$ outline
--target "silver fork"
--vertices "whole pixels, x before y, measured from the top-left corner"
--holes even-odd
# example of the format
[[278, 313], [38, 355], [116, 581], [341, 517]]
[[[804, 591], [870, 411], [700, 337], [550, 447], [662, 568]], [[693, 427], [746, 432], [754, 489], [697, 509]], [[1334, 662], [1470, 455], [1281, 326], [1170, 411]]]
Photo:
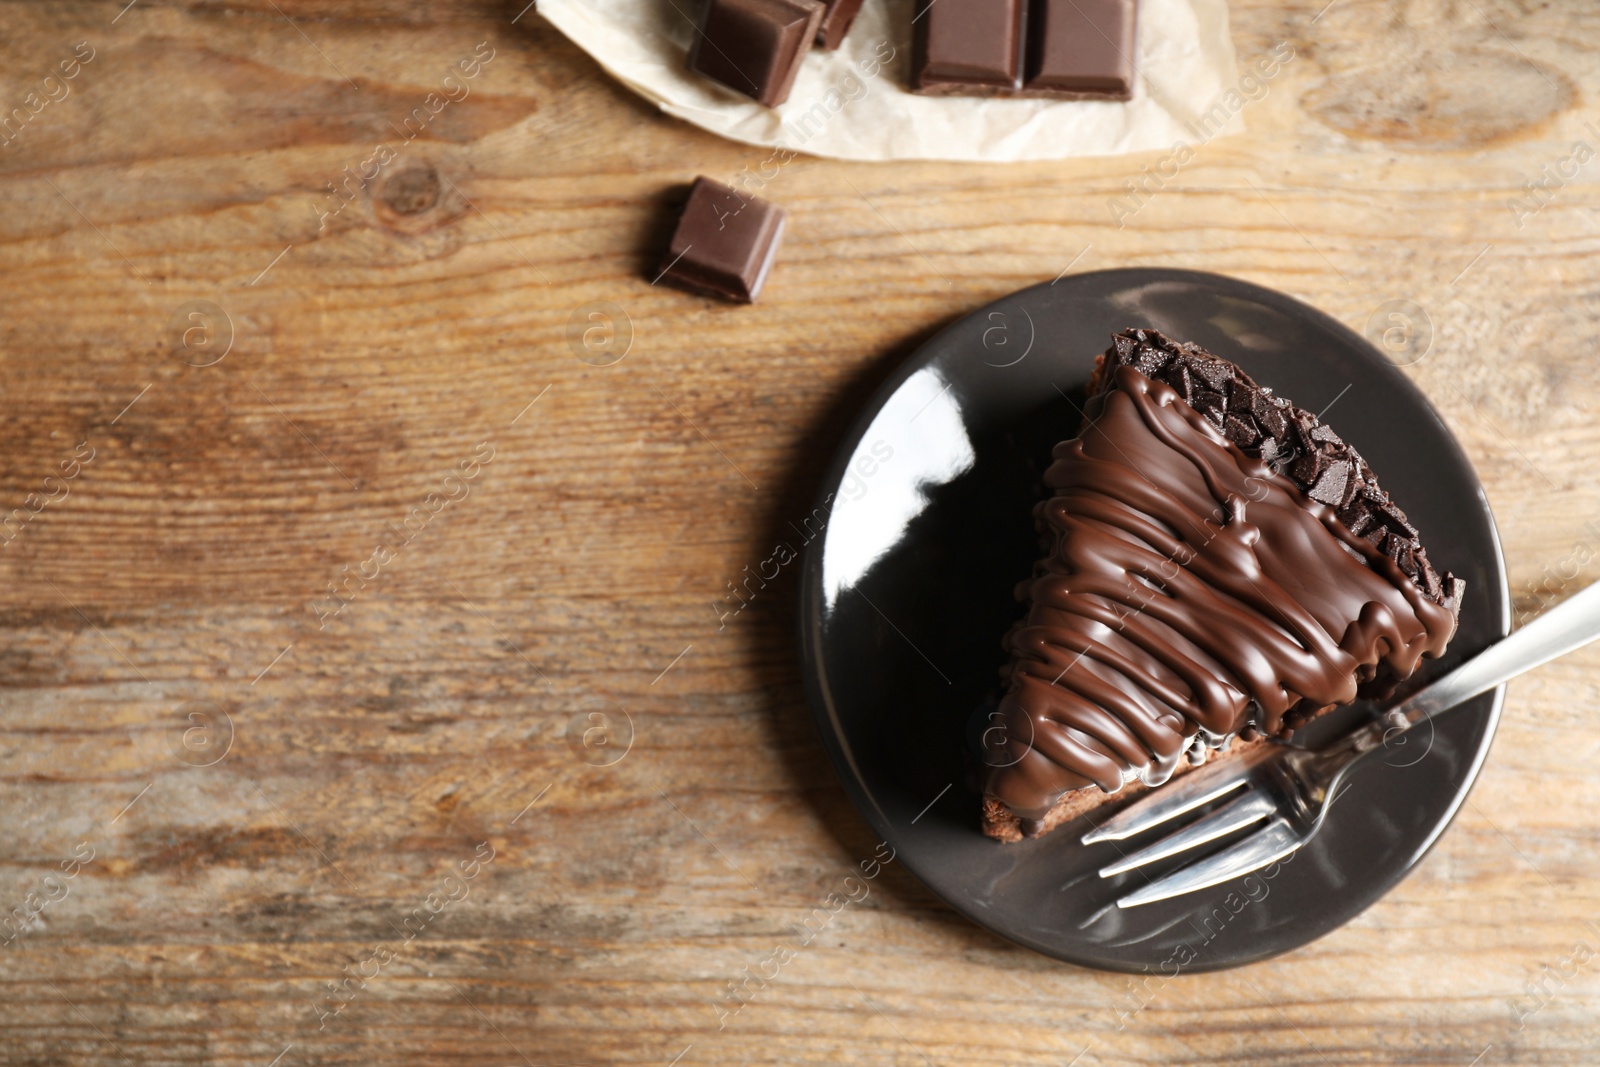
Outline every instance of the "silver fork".
[[1189, 773], [1110, 817], [1081, 839], [1084, 844], [1123, 840], [1167, 823], [1196, 808], [1244, 788], [1241, 795], [1189, 825], [1099, 870], [1103, 878], [1145, 867], [1261, 822], [1265, 825], [1232, 846], [1157, 879], [1116, 901], [1124, 909], [1204, 889], [1278, 862], [1308, 843], [1320, 828], [1351, 767], [1400, 732], [1600, 637], [1600, 582], [1586, 588], [1352, 732], [1313, 750], [1269, 742], [1236, 760], [1224, 760]]

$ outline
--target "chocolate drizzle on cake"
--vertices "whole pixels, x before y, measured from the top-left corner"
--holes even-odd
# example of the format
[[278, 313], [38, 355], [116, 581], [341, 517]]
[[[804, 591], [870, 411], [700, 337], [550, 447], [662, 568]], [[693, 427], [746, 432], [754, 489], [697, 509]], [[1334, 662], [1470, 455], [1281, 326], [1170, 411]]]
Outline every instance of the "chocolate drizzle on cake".
[[1416, 529], [1382, 489], [1361, 455], [1315, 416], [1258, 385], [1239, 368], [1193, 344], [1175, 342], [1152, 330], [1125, 330], [1102, 357], [1091, 392], [1119, 367], [1128, 366], [1149, 378], [1167, 383], [1189, 404], [1202, 414], [1248, 457], [1260, 459], [1283, 471], [1313, 500], [1335, 507], [1339, 522], [1383, 552], [1435, 602], [1459, 599], [1451, 577], [1441, 579], [1429, 562]]
[[1009, 689], [997, 712], [1007, 751], [986, 773], [986, 831], [1005, 837], [1048, 828], [1046, 818], [1069, 794], [1093, 786], [1110, 795], [1132, 780], [1158, 786], [1181, 765], [1237, 736], [1283, 735], [1316, 714], [1412, 674], [1424, 654], [1440, 655], [1453, 633], [1463, 583], [1436, 574], [1405, 516], [1382, 491], [1359, 454], [1310, 414], [1274, 396], [1227, 362], [1149, 331], [1129, 331], [1116, 338], [1092, 381], [1087, 425], [1077, 439], [1058, 445], [1044, 481], [1056, 492], [1039, 510], [1054, 547], [1018, 593], [1032, 604], [1027, 618], [1007, 637]]

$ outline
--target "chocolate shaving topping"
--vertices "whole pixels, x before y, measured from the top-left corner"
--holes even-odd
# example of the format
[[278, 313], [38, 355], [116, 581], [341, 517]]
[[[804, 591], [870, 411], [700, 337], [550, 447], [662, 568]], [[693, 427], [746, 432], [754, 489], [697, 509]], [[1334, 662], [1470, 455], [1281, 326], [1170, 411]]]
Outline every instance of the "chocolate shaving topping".
[[1191, 361], [1191, 365], [1196, 373], [1205, 380], [1212, 389], [1220, 392], [1232, 383], [1232, 372], [1230, 367], [1222, 362], [1208, 359], [1197, 359]]
[[1186, 366], [1180, 366], [1175, 369], [1173, 381], [1170, 382], [1187, 403], [1194, 404], [1196, 385], [1193, 377]]
[[1261, 434], [1252, 420], [1230, 413], [1224, 420], [1223, 429], [1226, 436], [1231, 441], [1242, 449], [1247, 449], [1261, 440]]
[[[1419, 565], [1419, 573], [1422, 583], [1422, 587], [1427, 596], [1435, 600], [1440, 600], [1443, 595], [1443, 588], [1437, 575], [1431, 566], [1423, 566]], [[1425, 553], [1416, 553], [1416, 556], [1425, 561]]]
[[1322, 473], [1312, 488], [1308, 490], [1308, 495], [1320, 502], [1337, 507], [1343, 500], [1351, 479], [1352, 465], [1346, 460], [1340, 459], [1332, 461]]
[[1371, 525], [1373, 521], [1370, 511], [1362, 507], [1355, 506], [1355, 502], [1351, 500], [1341, 507], [1336, 514], [1340, 521], [1354, 534], [1358, 536], [1363, 536]]
[[1289, 474], [1302, 488], [1315, 484], [1320, 476], [1322, 465], [1325, 461], [1322, 455], [1317, 452], [1302, 452], [1289, 469]]
[[1160, 352], [1148, 349], [1136, 349], [1132, 364], [1136, 370], [1148, 377], [1157, 377], [1166, 365]]
[[1378, 485], [1376, 477], [1361, 455], [1315, 416], [1272, 394], [1230, 363], [1215, 358], [1195, 344], [1176, 342], [1153, 330], [1129, 329], [1117, 335], [1101, 360], [1091, 394], [1121, 366], [1129, 366], [1149, 378], [1167, 383], [1245, 454], [1280, 468], [1312, 499], [1335, 508], [1337, 519], [1354, 535], [1365, 538], [1396, 564], [1430, 600], [1458, 609], [1462, 582], [1448, 574], [1441, 577], [1428, 560], [1416, 528]]
[[1277, 443], [1282, 441], [1287, 432], [1287, 422], [1280, 405], [1275, 399], [1258, 393], [1251, 398], [1251, 412], [1259, 426]]

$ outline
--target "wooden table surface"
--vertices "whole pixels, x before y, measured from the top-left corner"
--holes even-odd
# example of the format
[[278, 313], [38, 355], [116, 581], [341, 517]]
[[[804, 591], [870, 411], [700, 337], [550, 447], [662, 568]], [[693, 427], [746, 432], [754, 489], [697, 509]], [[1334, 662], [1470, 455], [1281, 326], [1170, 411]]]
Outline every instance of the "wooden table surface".
[[[0, 1062], [8, 1064], [1261, 1064], [1593, 1064], [1600, 1061], [1597, 651], [1577, 654], [1511, 686], [1500, 737], [1467, 808], [1415, 874], [1349, 926], [1274, 962], [1156, 984], [1130, 1016], [1131, 978], [1066, 967], [1003, 942], [957, 916], [894, 863], [732, 1017], [717, 1008], [877, 846], [826, 762], [804, 701], [793, 644], [794, 568], [723, 628], [713, 605], [812, 496], [822, 466], [866, 395], [933, 328], [1010, 290], [1072, 271], [1142, 264], [1215, 270], [1288, 291], [1363, 331], [1413, 323], [1389, 337], [1483, 474], [1523, 614], [1600, 575], [1598, 164], [1588, 93], [1600, 83], [1600, 8], [1494, 0], [1235, 2], [1232, 26], [1242, 65], [1288, 41], [1294, 57], [1243, 106], [1249, 131], [1207, 143], [1119, 227], [1110, 202], [1163, 155], [1007, 166], [790, 161], [765, 191], [791, 212], [790, 233], [762, 304], [738, 309], [650, 285], [669, 205], [696, 173], [727, 180], [768, 156], [658, 115], [521, 5], [429, 0], [0, 3], [0, 109], [24, 108], [0, 154], [0, 491], [0, 708]], [[337, 214], [326, 184], [363, 167], [379, 172]], [[430, 121], [409, 144], [395, 126], [422, 105]], [[585, 727], [610, 722], [610, 747], [581, 744]]]

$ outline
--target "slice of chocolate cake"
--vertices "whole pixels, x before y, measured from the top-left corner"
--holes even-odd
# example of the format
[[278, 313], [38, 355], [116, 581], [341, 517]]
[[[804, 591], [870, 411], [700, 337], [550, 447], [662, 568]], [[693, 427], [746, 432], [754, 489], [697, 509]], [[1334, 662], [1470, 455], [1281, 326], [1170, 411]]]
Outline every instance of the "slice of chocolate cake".
[[1415, 670], [1423, 654], [1439, 656], [1453, 635], [1464, 582], [1436, 572], [1404, 512], [1385, 494], [1361, 456], [1314, 416], [1258, 385], [1234, 364], [1148, 330], [1127, 330], [1098, 361], [1080, 437], [1056, 446], [1044, 481], [1055, 494], [1035, 512], [1052, 548], [1018, 592], [1030, 611], [1006, 638], [1008, 688], [985, 731], [983, 830], [1007, 842], [1043, 833], [1105, 802], [1156, 785], [1215, 751], [1234, 751], [1270, 736], [1284, 736], [1319, 713], [1362, 696], [1382, 696]]

